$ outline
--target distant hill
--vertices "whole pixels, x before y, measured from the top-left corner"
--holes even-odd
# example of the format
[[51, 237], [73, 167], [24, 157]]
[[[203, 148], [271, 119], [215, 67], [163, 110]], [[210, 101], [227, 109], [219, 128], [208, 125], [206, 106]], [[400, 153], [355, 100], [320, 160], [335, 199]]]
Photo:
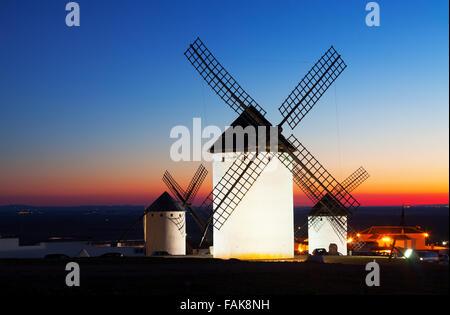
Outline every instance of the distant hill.
[[[51, 237], [60, 237], [87, 240], [117, 240], [124, 231], [134, 222], [136, 223], [133, 229], [129, 232], [127, 239], [143, 239], [143, 230], [142, 221], [136, 222], [142, 216], [145, 206], [130, 206], [126, 205], [108, 206], [49, 207], [41, 207], [22, 205], [0, 206], [0, 236], [19, 236], [22, 244], [30, 244], [46, 240]], [[406, 224], [414, 226], [419, 225], [425, 230], [429, 231], [432, 239], [438, 240], [449, 239], [449, 205], [428, 205], [426, 206], [412, 206], [406, 210]], [[398, 225], [400, 222], [401, 206], [389, 206], [385, 207], [360, 207], [348, 221], [355, 230], [359, 230], [375, 225]], [[295, 229], [303, 226], [302, 230], [305, 235], [307, 217], [310, 207], [295, 207], [294, 213]], [[198, 242], [201, 234], [192, 217], [188, 215], [187, 220], [188, 239], [194, 244]]]

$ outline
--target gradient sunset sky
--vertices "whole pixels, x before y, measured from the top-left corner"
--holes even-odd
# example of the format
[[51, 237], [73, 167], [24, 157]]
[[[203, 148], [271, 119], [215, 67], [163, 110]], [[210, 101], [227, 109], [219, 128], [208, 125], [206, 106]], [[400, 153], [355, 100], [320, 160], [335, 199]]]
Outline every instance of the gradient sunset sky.
[[[102, 204], [148, 204], [165, 190], [161, 178], [166, 168], [172, 172], [181, 185], [186, 185], [200, 162], [174, 162], [170, 160], [169, 149], [174, 140], [169, 138], [170, 129], [178, 124], [192, 128], [192, 117], [201, 117], [204, 125], [215, 125], [223, 128], [235, 119], [236, 115], [205, 83], [182, 54], [198, 35], [247, 92], [268, 112], [267, 118], [277, 124], [282, 118], [277, 108], [325, 50], [333, 45], [349, 66], [294, 131], [297, 137], [339, 181], [362, 165], [372, 175], [353, 195], [364, 205], [433, 204], [449, 202], [449, 14], [448, 1], [378, 1], [381, 11], [381, 26], [368, 28], [365, 23], [367, 1], [236, 1], [121, 1], [79, 0], [82, 26], [69, 28], [65, 24], [65, 1], [1, 0], [0, 5], [0, 204], [63, 205]], [[212, 189], [211, 163], [204, 163], [210, 172], [200, 192], [203, 196]], [[311, 205], [308, 199], [295, 187], [295, 205]]]

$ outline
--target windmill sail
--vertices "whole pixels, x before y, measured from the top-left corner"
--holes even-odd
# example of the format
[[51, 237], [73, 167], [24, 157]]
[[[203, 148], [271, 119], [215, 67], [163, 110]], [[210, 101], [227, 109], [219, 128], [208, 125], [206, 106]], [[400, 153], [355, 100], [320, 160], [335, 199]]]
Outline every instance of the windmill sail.
[[349, 176], [343, 181], [342, 180], [341, 186], [345, 188], [347, 191], [351, 192], [354, 190], [366, 180], [371, 176], [368, 173], [363, 167], [359, 167], [358, 169]]
[[208, 170], [201, 165], [200, 165], [189, 185], [187, 192], [184, 191], [181, 187], [175, 180], [167, 170], [164, 174], [163, 180], [172, 193], [173, 197], [190, 213], [201, 230], [203, 231], [205, 224], [205, 219], [194, 209], [190, 203], [186, 198], [186, 196], [192, 197], [191, 200], [194, 198], [196, 193], [191, 193], [195, 190], [197, 192], [206, 175]]
[[184, 54], [190, 62], [216, 94], [237, 113], [240, 114], [247, 108], [252, 106], [255, 108], [264, 116], [266, 112], [263, 108], [259, 106], [253, 98], [248, 94], [245, 91], [219, 62], [198, 37], [189, 47]]
[[285, 100], [279, 108], [279, 110], [283, 117], [282, 122], [278, 125], [282, 126], [286, 121], [293, 130], [303, 118], [311, 109], [316, 103], [322, 95], [342, 72], [346, 67], [346, 65], [340, 56], [332, 46], [331, 46], [319, 60], [315, 64]]
[[184, 196], [184, 200], [185, 199], [187, 203], [192, 203], [208, 172], [207, 172], [206, 168], [202, 165], [201, 164], [191, 180], [190, 184], [189, 185]]
[[356, 210], [359, 206], [358, 201], [343, 187], [334, 178], [300, 142], [295, 136], [291, 135], [288, 139], [292, 146], [296, 148], [296, 151], [290, 151], [290, 156], [280, 155], [280, 159], [286, 166], [292, 170], [296, 184], [305, 191], [310, 198], [316, 202], [319, 202], [326, 194], [341, 207], [350, 213]]

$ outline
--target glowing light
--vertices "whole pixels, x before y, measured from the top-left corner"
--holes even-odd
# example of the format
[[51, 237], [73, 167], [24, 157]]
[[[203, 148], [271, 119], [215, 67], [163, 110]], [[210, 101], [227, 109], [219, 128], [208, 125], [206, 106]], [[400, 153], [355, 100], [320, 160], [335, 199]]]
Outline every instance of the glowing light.
[[359, 233], [357, 233], [356, 236], [359, 237], [362, 235]]
[[384, 237], [383, 236], [382, 241], [386, 242], [390, 242], [392, 240], [388, 237]]
[[413, 250], [409, 248], [405, 250], [407, 251], [404, 252], [404, 256], [407, 258], [409, 258], [411, 255], [413, 251], [411, 251]]
[[354, 239], [350, 238], [348, 240], [347, 238], [347, 243], [350, 243], [354, 241], [352, 240]]
[[424, 235], [426, 238], [430, 236], [429, 235], [428, 233], [424, 233]]

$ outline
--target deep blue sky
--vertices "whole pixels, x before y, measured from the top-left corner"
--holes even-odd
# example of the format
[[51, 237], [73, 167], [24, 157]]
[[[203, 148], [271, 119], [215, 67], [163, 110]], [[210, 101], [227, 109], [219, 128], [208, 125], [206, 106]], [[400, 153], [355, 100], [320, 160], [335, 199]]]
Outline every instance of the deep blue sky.
[[[381, 27], [371, 29], [365, 25], [365, 1], [118, 1], [80, 0], [81, 26], [69, 28], [65, 24], [65, 1], [1, 0], [0, 5], [0, 170], [3, 175], [0, 185], [8, 185], [5, 195], [49, 194], [53, 191], [70, 191], [73, 183], [89, 181], [90, 176], [105, 176], [106, 180], [120, 180], [104, 175], [117, 170], [127, 182], [156, 181], [165, 168], [178, 169], [168, 159], [170, 129], [176, 124], [191, 125], [193, 117], [202, 117], [205, 123], [223, 127], [236, 118], [234, 113], [207, 87], [182, 54], [189, 43], [199, 36], [250, 95], [268, 112], [268, 117], [274, 124], [281, 120], [277, 108], [322, 53], [333, 44], [349, 66], [294, 133], [341, 179], [362, 164], [375, 176], [371, 187], [377, 192], [387, 185], [403, 185], [402, 178], [414, 175], [418, 186], [426, 172], [448, 190], [448, 176], [442, 177], [442, 172], [448, 172], [448, 34], [448, 1], [378, 1], [381, 8]], [[85, 194], [96, 190], [81, 190], [81, 184], [73, 189]], [[50, 188], [40, 189], [43, 181], [52, 183]], [[115, 185], [111, 192], [120, 191]]]

